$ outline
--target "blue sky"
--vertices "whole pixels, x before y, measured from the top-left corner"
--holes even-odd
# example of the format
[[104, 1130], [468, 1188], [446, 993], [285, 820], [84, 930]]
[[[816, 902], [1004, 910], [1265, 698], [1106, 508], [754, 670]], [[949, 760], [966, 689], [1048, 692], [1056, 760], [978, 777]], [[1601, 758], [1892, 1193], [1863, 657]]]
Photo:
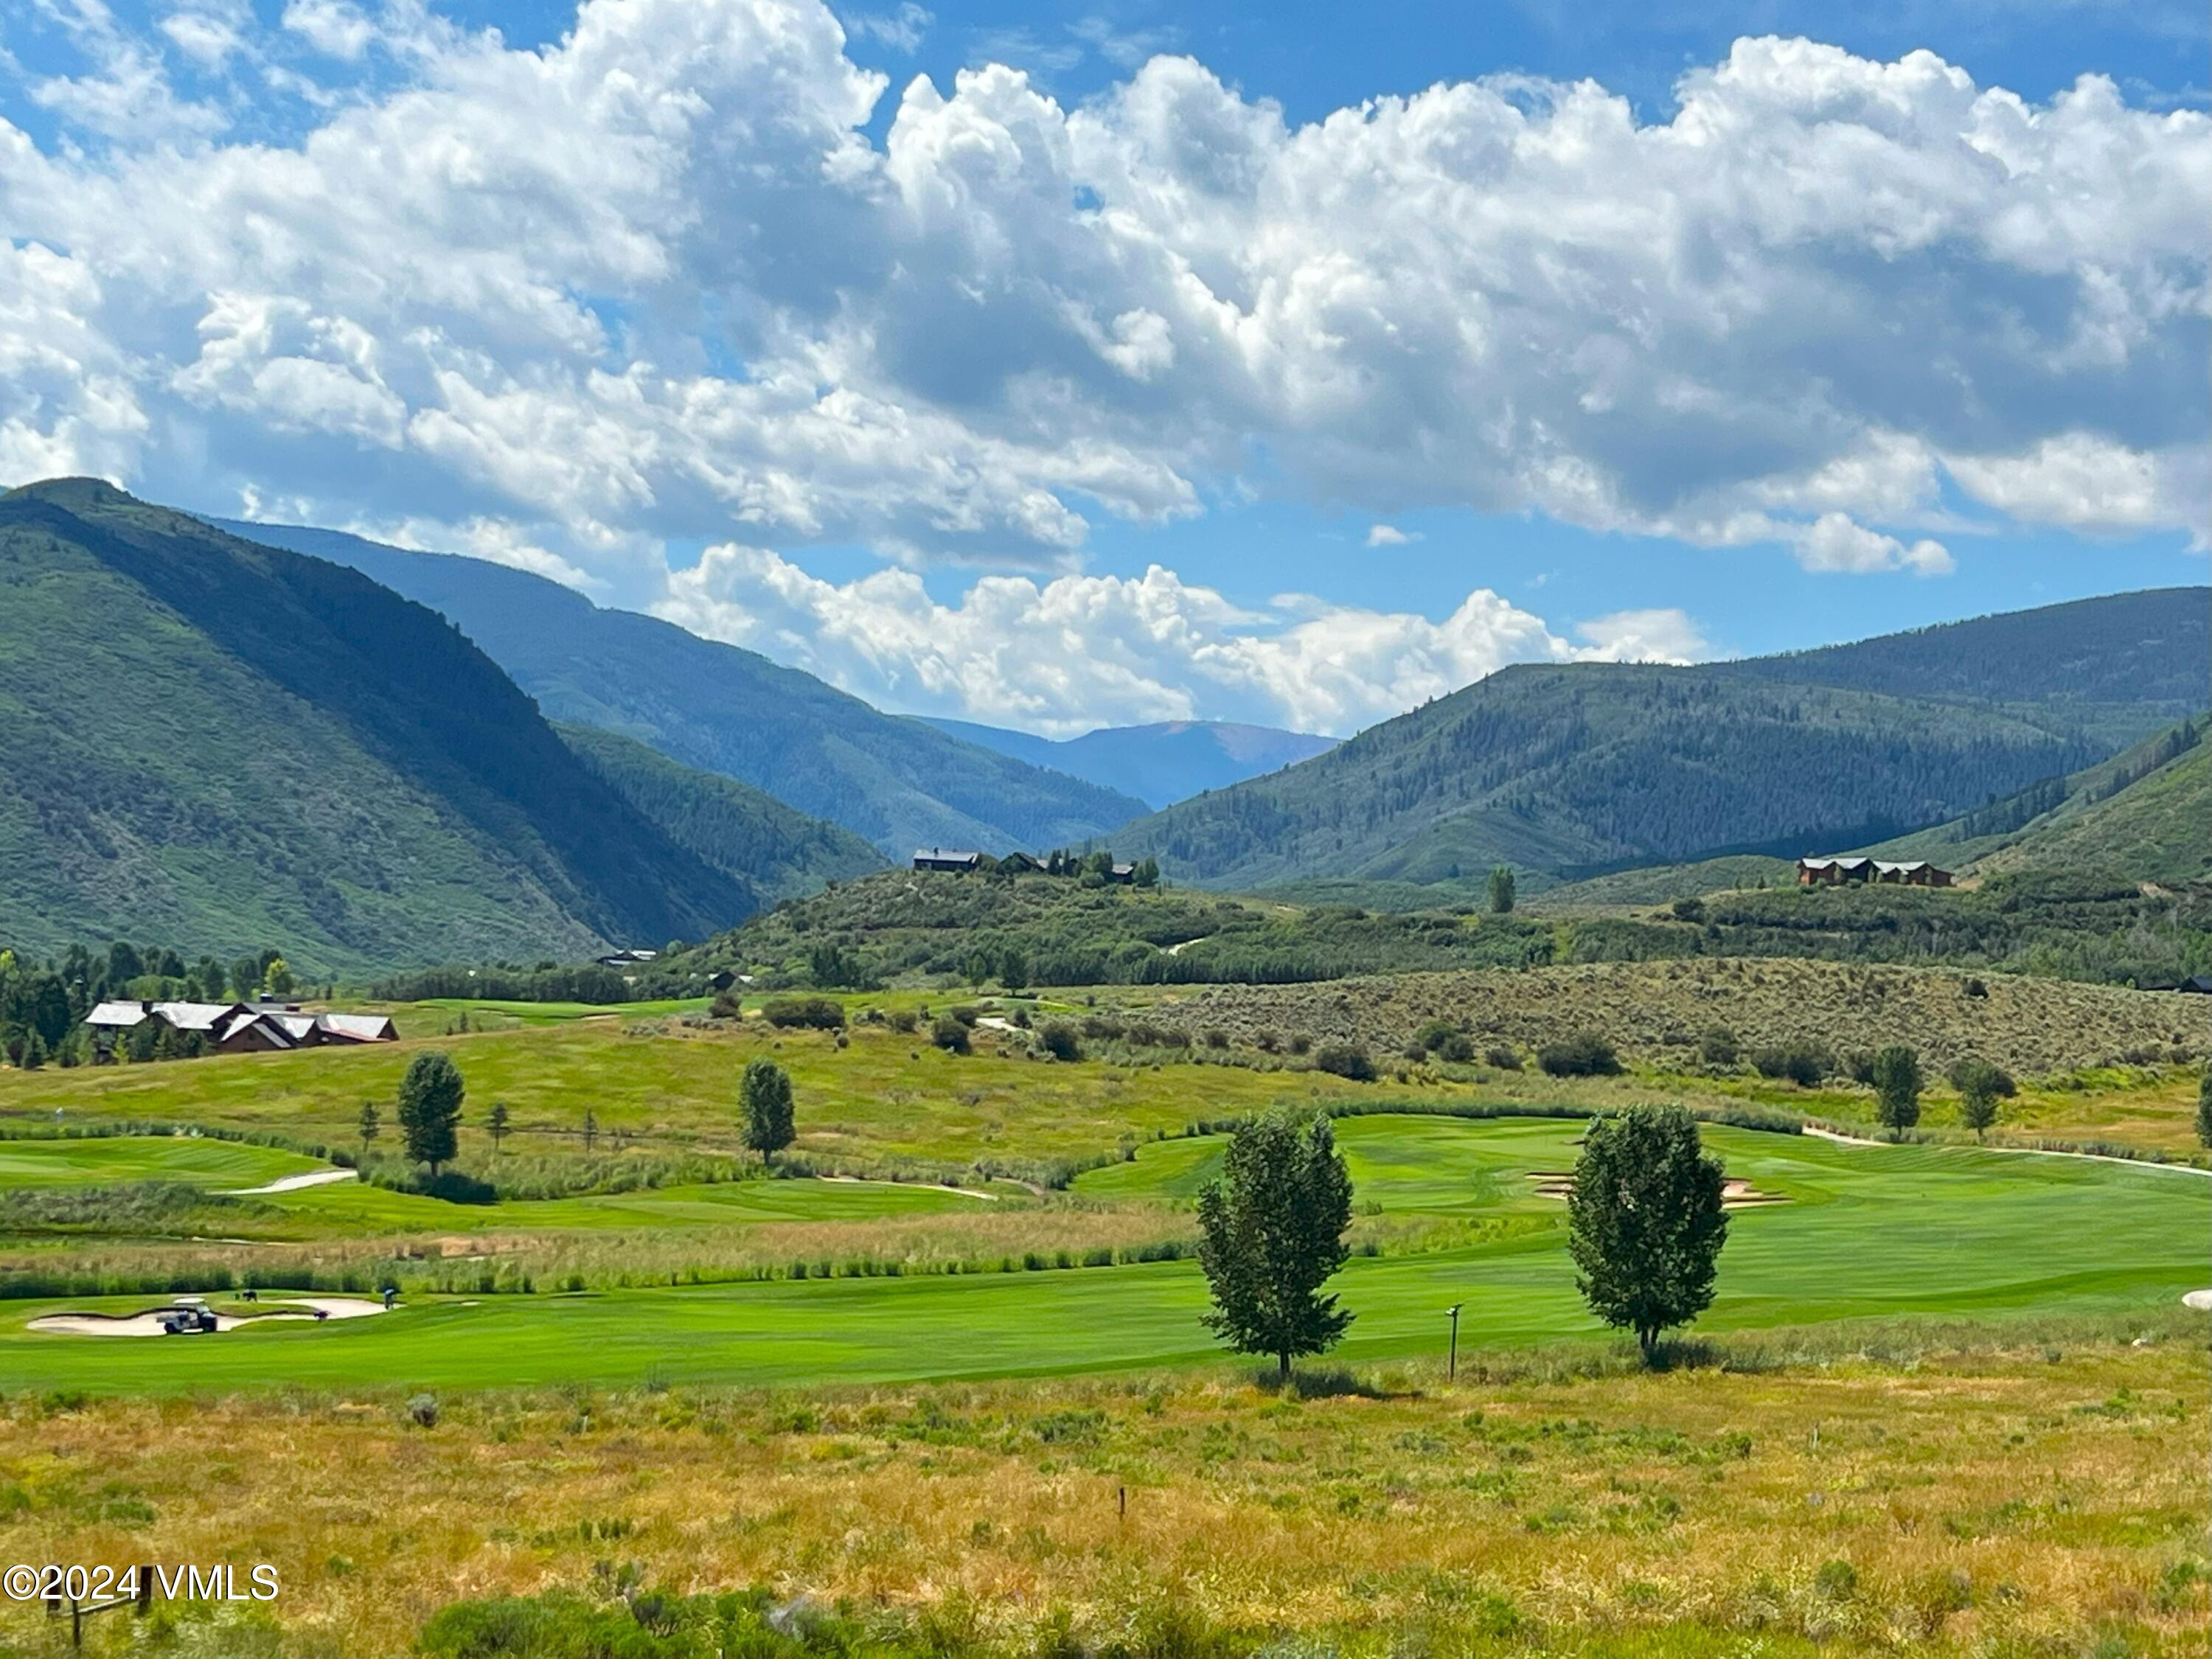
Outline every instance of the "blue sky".
[[536, 0], [33, 0], [0, 20], [0, 113], [22, 140], [0, 150], [0, 483], [82, 469], [194, 508], [315, 521], [518, 563], [809, 668], [884, 705], [1066, 732], [1100, 723], [1197, 714], [1348, 731], [1516, 659], [1686, 658], [1782, 649], [2105, 591], [2205, 580], [2206, 17], [2179, 3], [1540, 4], [820, 5], [814, 0], [604, 0], [588, 14]]

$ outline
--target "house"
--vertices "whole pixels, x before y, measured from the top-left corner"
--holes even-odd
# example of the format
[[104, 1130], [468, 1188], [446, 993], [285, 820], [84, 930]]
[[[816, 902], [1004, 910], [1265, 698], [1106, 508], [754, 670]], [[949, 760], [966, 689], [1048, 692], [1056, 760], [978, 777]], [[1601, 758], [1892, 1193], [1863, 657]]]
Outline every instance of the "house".
[[1044, 863], [1034, 856], [1024, 852], [1009, 852], [999, 860], [998, 868], [1000, 872], [1012, 875], [1036, 874], [1043, 873], [1045, 870]]
[[982, 855], [980, 852], [952, 850], [934, 848], [928, 849], [917, 849], [913, 855], [912, 868], [917, 872], [945, 872], [972, 874], [980, 868]]
[[2174, 988], [2181, 994], [2212, 994], [2212, 975], [2200, 975], [2184, 979]]
[[284, 1051], [329, 1042], [359, 1043], [395, 1041], [399, 1034], [388, 1015], [308, 1013], [292, 1003], [219, 1004], [115, 1000], [100, 1004], [88, 1014], [85, 1023], [93, 1031], [96, 1048], [105, 1054], [118, 1039], [150, 1022], [156, 1029], [199, 1039], [207, 1050], [223, 1054]]
[[1924, 860], [1897, 861], [1879, 860], [1863, 856], [1804, 857], [1798, 860], [1798, 880], [1802, 886], [1855, 884], [1869, 883], [1934, 887], [1951, 887], [1954, 875]]
[[1109, 881], [1115, 884], [1132, 884], [1134, 879], [1135, 867], [1133, 863], [1117, 862], [1111, 865], [1108, 872]]
[[657, 950], [632, 947], [611, 951], [597, 958], [599, 964], [613, 969], [650, 963], [655, 960], [659, 953]]

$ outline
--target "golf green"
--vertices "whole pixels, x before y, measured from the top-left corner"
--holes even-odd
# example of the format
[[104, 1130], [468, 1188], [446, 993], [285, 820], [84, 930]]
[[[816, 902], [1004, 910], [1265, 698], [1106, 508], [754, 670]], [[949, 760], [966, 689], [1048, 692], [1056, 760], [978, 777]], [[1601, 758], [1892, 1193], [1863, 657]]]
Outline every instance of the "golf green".
[[[1100, 1370], [1188, 1362], [1218, 1352], [1198, 1322], [1206, 1292], [1196, 1268], [1186, 1263], [1083, 1270], [797, 1282], [424, 1303], [371, 1319], [147, 1341], [30, 1333], [27, 1321], [64, 1306], [53, 1301], [0, 1307], [0, 1387], [148, 1392], [294, 1385], [325, 1389], [708, 1382], [750, 1385], [882, 1382]], [[2202, 1243], [2212, 1218], [2212, 1182], [2191, 1170], [1954, 1147], [1842, 1146], [1814, 1139], [1716, 1128], [1706, 1134], [1731, 1174], [1787, 1202], [1736, 1212], [1721, 1267], [1718, 1299], [1700, 1328], [1737, 1329], [1860, 1317], [1990, 1317], [2168, 1307], [2208, 1279]], [[1491, 1246], [1352, 1261], [1336, 1285], [1357, 1319], [1340, 1354], [1356, 1362], [1428, 1353], [1438, 1345], [1446, 1306], [1464, 1303], [1463, 1344], [1497, 1346], [1595, 1334], [1556, 1227]], [[1401, 1116], [1351, 1119], [1338, 1126], [1364, 1203], [1446, 1213], [1559, 1206], [1529, 1194], [1528, 1171], [1570, 1168], [1580, 1124], [1553, 1121], [1471, 1121]], [[1162, 1142], [1081, 1183], [1093, 1197], [1176, 1196], [1218, 1152], [1219, 1141]], [[101, 1312], [145, 1305], [142, 1297], [66, 1304]]]

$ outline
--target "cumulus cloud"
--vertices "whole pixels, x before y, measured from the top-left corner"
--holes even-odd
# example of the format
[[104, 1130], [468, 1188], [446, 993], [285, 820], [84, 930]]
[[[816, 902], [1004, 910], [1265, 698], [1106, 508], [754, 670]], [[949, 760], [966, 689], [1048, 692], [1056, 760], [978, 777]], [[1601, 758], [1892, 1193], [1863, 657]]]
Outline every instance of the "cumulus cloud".
[[1377, 523], [1370, 526], [1365, 539], [1368, 548], [1405, 545], [1420, 538], [1418, 533], [1406, 532], [1388, 523]]
[[932, 598], [917, 573], [890, 569], [840, 585], [815, 577], [769, 550], [727, 544], [709, 549], [696, 567], [674, 574], [659, 613], [690, 629], [796, 664], [866, 699], [906, 712], [967, 717], [1067, 736], [1099, 726], [1214, 716], [1344, 735], [1521, 660], [1686, 660], [1705, 648], [1696, 627], [1680, 611], [1629, 611], [1582, 625], [1582, 647], [1554, 636], [1540, 618], [1481, 589], [1443, 619], [1362, 610], [1293, 594], [1278, 599], [1271, 613], [1252, 613], [1156, 564], [1137, 579], [1068, 574], [1042, 584], [1024, 576], [986, 576], [948, 605]]
[[[70, 130], [50, 143], [0, 119], [0, 328], [29, 380], [0, 385], [0, 462], [10, 481], [69, 459], [189, 503], [283, 495], [325, 520], [484, 524], [641, 604], [666, 586], [638, 546], [732, 541], [781, 556], [811, 544], [866, 544], [909, 568], [937, 561], [1073, 574], [1101, 517], [1145, 524], [1199, 514], [1217, 495], [1279, 492], [1367, 518], [1381, 546], [1401, 515], [1437, 507], [1536, 514], [1591, 529], [1776, 552], [1838, 574], [1942, 574], [1956, 509], [2087, 533], [2206, 528], [2207, 217], [2212, 217], [2212, 118], [2132, 106], [2099, 76], [2033, 104], [1923, 52], [1880, 63], [1799, 40], [1747, 40], [1680, 82], [1674, 110], [1650, 119], [1599, 84], [1480, 80], [1371, 100], [1303, 126], [1155, 42], [1086, 37], [1126, 77], [1075, 110], [1004, 64], [897, 88], [848, 55], [847, 29], [897, 51], [929, 21], [916, 5], [837, 17], [817, 0], [587, 0], [557, 43], [522, 52], [411, 4], [288, 0], [273, 27], [234, 0], [183, 0], [142, 36], [80, 6], [82, 69], [24, 86]], [[168, 65], [190, 60], [212, 76], [250, 59], [288, 112], [247, 143], [169, 85]], [[1407, 648], [1439, 665], [1461, 659], [1413, 629]]]

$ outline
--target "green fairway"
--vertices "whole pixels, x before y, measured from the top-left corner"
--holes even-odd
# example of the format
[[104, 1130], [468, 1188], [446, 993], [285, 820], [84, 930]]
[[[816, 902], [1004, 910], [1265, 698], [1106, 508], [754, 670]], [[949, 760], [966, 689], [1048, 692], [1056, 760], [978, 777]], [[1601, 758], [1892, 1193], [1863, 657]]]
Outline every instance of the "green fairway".
[[184, 1182], [219, 1189], [255, 1188], [281, 1178], [328, 1168], [318, 1160], [282, 1150], [189, 1135], [185, 1136], [103, 1136], [38, 1140], [0, 1140], [0, 1188], [104, 1185], [155, 1180]]
[[[164, 1391], [260, 1385], [443, 1387], [645, 1381], [787, 1384], [1066, 1372], [1182, 1363], [1218, 1352], [1199, 1326], [1204, 1281], [1188, 1263], [1090, 1270], [798, 1282], [423, 1304], [375, 1320], [146, 1341], [38, 1335], [23, 1324], [58, 1303], [0, 1308], [0, 1376], [21, 1387]], [[2185, 1170], [1946, 1147], [1856, 1147], [1806, 1138], [1721, 1129], [1706, 1132], [1731, 1174], [1790, 1201], [1736, 1214], [1707, 1329], [1743, 1328], [1860, 1317], [2026, 1316], [2166, 1307], [2209, 1278], [2201, 1244], [2212, 1213], [2212, 1181]], [[1429, 1352], [1442, 1335], [1443, 1308], [1464, 1301], [1469, 1345], [1509, 1345], [1596, 1334], [1573, 1291], [1571, 1267], [1555, 1228], [1487, 1247], [1352, 1261], [1339, 1285], [1358, 1319], [1340, 1353], [1355, 1362]], [[1578, 1123], [1372, 1117], [1340, 1123], [1364, 1203], [1467, 1212], [1558, 1205], [1527, 1195], [1526, 1171], [1570, 1167]], [[1082, 1183], [1128, 1198], [1186, 1189], [1219, 1141], [1164, 1142]], [[113, 1311], [143, 1305], [143, 1297], [70, 1305]]]

